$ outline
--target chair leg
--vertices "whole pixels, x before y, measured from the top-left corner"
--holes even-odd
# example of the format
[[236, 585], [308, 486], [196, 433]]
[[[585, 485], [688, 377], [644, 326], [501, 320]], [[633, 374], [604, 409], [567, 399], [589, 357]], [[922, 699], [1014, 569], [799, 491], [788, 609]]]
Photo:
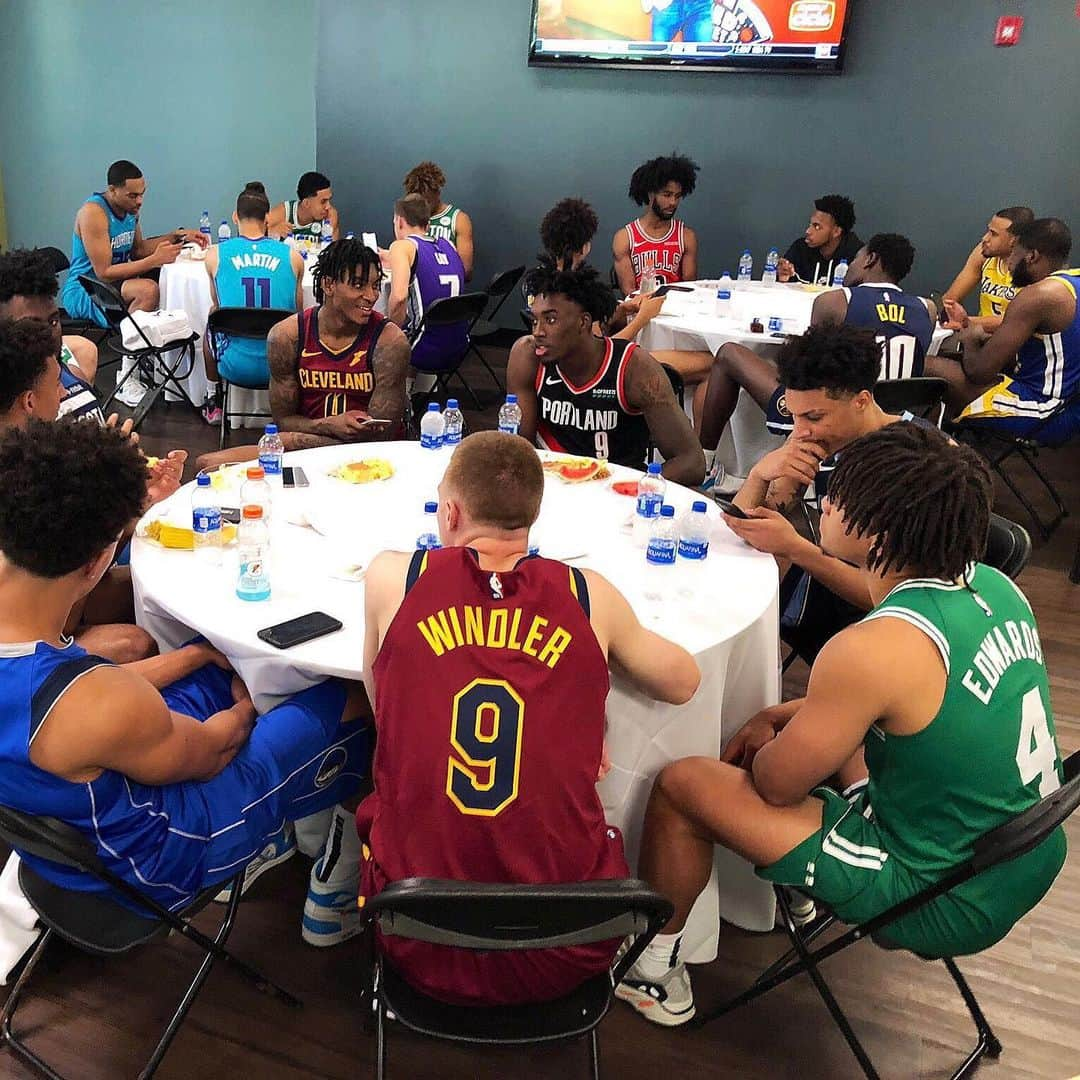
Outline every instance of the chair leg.
[[382, 998], [378, 996], [376, 1006], [376, 1072], [377, 1080], [384, 1080], [386, 1068], [386, 1056], [385, 1007]]
[[481, 351], [475, 344], [470, 343], [470, 348], [493, 379], [500, 394], [504, 393], [505, 389], [502, 382]]
[[483, 411], [483, 406], [474, 390], [461, 373], [460, 368], [455, 368], [447, 377], [456, 376], [469, 395], [478, 411]]
[[1076, 549], [1073, 563], [1070, 575], [1071, 582], [1075, 584], [1080, 584], [1080, 536], [1078, 536]]
[[593, 1027], [590, 1034], [590, 1059], [592, 1080], [600, 1080], [600, 1062], [598, 1036], [598, 1031], [597, 1027]]
[[54, 1070], [27, 1046], [21, 1040], [13, 1031], [12, 1024], [15, 1013], [32, 973], [40, 960], [52, 935], [52, 929], [46, 929], [39, 940], [8, 997], [0, 1016], [0, 1046], [7, 1044], [13, 1054], [36, 1069], [49, 1080], [65, 1080]]
[[952, 1076], [951, 1080], [961, 1080], [972, 1072], [984, 1054], [996, 1060], [1002, 1052], [1002, 1046], [992, 1030], [976, 999], [972, 990], [952, 958], [945, 958], [943, 961], [961, 994], [976, 1027], [979, 1037], [979, 1042], [963, 1063]]
[[219, 449], [223, 451], [226, 447], [228, 439], [228, 418], [229, 382], [220, 376], [222, 388], [222, 413], [220, 422], [219, 443]]

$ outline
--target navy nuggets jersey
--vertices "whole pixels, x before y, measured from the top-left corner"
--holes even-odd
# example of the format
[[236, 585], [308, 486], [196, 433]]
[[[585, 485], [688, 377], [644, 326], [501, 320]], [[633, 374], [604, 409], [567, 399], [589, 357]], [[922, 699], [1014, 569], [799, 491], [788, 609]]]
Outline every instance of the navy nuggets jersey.
[[903, 379], [923, 376], [925, 358], [932, 339], [933, 327], [925, 301], [920, 297], [904, 292], [894, 285], [865, 283], [843, 291], [849, 300], [845, 323], [873, 330], [882, 346], [881, 379]]
[[583, 386], [576, 386], [554, 365], [538, 365], [535, 384], [537, 403], [537, 443], [542, 448], [562, 453], [599, 458], [637, 469], [644, 469], [649, 441], [649, 429], [642, 413], [632, 408], [626, 399], [626, 373], [637, 345], [621, 339], [603, 338], [604, 354], [600, 368], [594, 377]]
[[[567, 883], [620, 877], [627, 873], [620, 833], [606, 824], [596, 785], [601, 760], [609, 679], [606, 658], [590, 625], [587, 584], [581, 571], [541, 557], [525, 557], [509, 572], [483, 571], [474, 550], [448, 548], [415, 554], [407, 578], [405, 595], [375, 658], [377, 745], [373, 769], [375, 791], [357, 811], [358, 829], [368, 840], [362, 892], [369, 896], [392, 882], [414, 876], [492, 883]], [[474, 953], [390, 937], [382, 940], [383, 950], [412, 985], [444, 1000], [472, 1003], [538, 1001], [559, 996], [607, 967], [617, 943], [521, 953]]]

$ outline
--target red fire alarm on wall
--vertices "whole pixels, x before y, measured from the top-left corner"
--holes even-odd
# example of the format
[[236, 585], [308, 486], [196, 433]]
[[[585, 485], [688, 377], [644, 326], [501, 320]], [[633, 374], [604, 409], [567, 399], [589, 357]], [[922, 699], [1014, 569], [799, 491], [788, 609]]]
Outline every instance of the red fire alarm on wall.
[[996, 46], [1006, 47], [1016, 45], [1020, 39], [1024, 20], [1023, 16], [1001, 16], [998, 21], [996, 26], [994, 42]]

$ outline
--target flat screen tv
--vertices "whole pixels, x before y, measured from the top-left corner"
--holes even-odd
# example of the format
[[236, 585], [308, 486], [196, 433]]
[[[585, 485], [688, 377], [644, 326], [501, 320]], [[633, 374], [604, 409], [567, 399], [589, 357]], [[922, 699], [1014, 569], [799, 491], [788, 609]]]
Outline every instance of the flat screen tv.
[[672, 70], [794, 72], [834, 74], [841, 70], [847, 25], [853, 0], [533, 0], [530, 65], [587, 66]]

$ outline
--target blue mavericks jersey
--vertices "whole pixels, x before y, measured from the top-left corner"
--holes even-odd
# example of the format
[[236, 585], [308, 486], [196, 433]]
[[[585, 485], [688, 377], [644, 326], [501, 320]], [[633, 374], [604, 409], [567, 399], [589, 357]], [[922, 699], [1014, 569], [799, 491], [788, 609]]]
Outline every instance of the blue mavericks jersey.
[[933, 327], [926, 304], [920, 297], [903, 292], [896, 285], [865, 283], [843, 291], [849, 300], [845, 323], [873, 330], [882, 346], [881, 379], [903, 379], [923, 376], [925, 358], [931, 343]]
[[1080, 267], [1053, 273], [1047, 280], [1059, 281], [1071, 292], [1075, 305], [1073, 319], [1064, 330], [1050, 334], [1035, 334], [1020, 347], [1017, 354], [1017, 365], [1009, 390], [1026, 400], [1038, 400], [1051, 409], [1080, 389], [1080, 299]]
[[405, 332], [411, 342], [413, 367], [423, 370], [437, 370], [452, 365], [466, 348], [468, 339], [466, 323], [435, 327], [425, 327], [417, 337], [416, 332], [426, 311], [436, 300], [459, 295], [464, 285], [465, 269], [457, 251], [446, 237], [435, 239], [414, 235], [408, 238], [417, 246], [408, 296]]

